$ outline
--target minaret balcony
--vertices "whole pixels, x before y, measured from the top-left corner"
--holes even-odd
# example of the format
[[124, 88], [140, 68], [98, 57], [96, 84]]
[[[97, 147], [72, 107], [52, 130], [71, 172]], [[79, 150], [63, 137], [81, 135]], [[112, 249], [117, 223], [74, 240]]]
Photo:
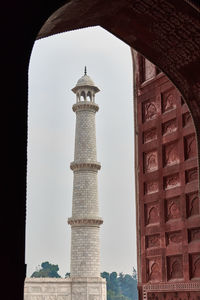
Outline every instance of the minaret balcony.
[[92, 226], [99, 227], [102, 223], [103, 225], [103, 221], [102, 218], [98, 217], [90, 218], [91, 217], [85, 218], [75, 218], [71, 217], [73, 218], [68, 218], [68, 224], [72, 226]]
[[70, 165], [71, 170], [75, 171], [82, 170], [88, 170], [97, 171], [101, 169], [101, 164], [98, 162], [88, 162], [80, 163], [72, 162]]
[[99, 108], [98, 104], [94, 103], [95, 102], [85, 101], [80, 101], [82, 102], [75, 103], [72, 107], [72, 108], [74, 112], [79, 111], [85, 110], [90, 111], [96, 112], [100, 109]]

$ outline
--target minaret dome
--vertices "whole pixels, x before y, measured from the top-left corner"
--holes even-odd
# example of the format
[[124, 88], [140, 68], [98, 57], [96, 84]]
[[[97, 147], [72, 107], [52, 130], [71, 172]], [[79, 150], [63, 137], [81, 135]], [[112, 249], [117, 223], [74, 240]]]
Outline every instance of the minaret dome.
[[87, 75], [87, 71], [85, 66], [84, 73], [84, 75], [78, 80], [76, 85], [72, 90], [76, 95], [76, 101], [77, 103], [82, 101], [91, 102], [95, 102], [95, 94], [101, 90], [96, 86], [95, 85], [92, 79]]

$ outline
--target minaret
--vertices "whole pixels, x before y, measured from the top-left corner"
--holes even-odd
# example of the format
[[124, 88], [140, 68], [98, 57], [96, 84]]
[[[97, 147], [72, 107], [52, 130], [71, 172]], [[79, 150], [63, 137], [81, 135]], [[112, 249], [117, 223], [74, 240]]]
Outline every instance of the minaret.
[[[71, 279], [75, 281], [79, 279], [88, 283], [88, 279], [94, 283], [98, 284], [99, 293], [97, 294], [98, 298], [96, 299], [105, 299], [105, 282], [100, 276], [100, 255], [99, 234], [100, 226], [103, 222], [99, 215], [98, 191], [97, 176], [101, 166], [99, 162], [97, 162], [96, 147], [96, 134], [95, 117], [96, 113], [99, 109], [99, 107], [95, 102], [95, 94], [100, 91], [88, 75], [85, 67], [84, 75], [79, 79], [76, 85], [72, 90], [76, 95], [76, 102], [72, 108], [76, 115], [75, 149], [74, 154], [74, 160], [70, 166], [74, 174], [73, 189], [72, 212], [72, 217], [68, 219], [68, 222], [71, 226], [71, 266], [70, 275]], [[86, 290], [82, 299], [88, 299], [88, 292]]]

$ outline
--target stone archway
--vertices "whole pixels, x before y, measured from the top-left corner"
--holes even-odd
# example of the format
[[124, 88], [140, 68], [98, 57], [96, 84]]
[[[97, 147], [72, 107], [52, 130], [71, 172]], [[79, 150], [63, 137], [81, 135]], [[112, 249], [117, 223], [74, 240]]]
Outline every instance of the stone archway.
[[[178, 89], [188, 104], [195, 123], [198, 141], [198, 148], [200, 148], [200, 95], [200, 76], [199, 72], [200, 64], [199, 13], [199, 6], [196, 0], [173, 1], [161, 0], [137, 0], [133, 1], [125, 0], [108, 1], [104, 0], [75, 0], [69, 1], [63, 6], [63, 1], [51, 1], [47, 3], [36, 0], [25, 3], [13, 2], [4, 2], [4, 12], [10, 12], [3, 15], [4, 21], [3, 39], [6, 46], [3, 57], [1, 68], [6, 84], [2, 85], [7, 101], [3, 102], [5, 114], [9, 115], [10, 123], [4, 130], [8, 129], [4, 139], [5, 156], [9, 157], [5, 161], [5, 191], [7, 201], [2, 202], [2, 211], [10, 211], [10, 226], [2, 226], [1, 247], [3, 260], [2, 267], [5, 271], [2, 285], [7, 286], [11, 268], [14, 279], [12, 290], [9, 287], [9, 296], [13, 299], [22, 299], [25, 274], [24, 254], [25, 236], [26, 202], [26, 158], [27, 136], [27, 90], [28, 67], [31, 50], [39, 29], [38, 39], [67, 30], [72, 30], [89, 26], [99, 25], [114, 34], [158, 66], [170, 79]], [[8, 224], [7, 214], [3, 214], [1, 220], [3, 224]], [[12, 72], [7, 72], [10, 70], [8, 63], [12, 64]], [[11, 180], [11, 175], [15, 177], [10, 188]], [[8, 296], [8, 290], [4, 289], [6, 297]], [[12, 213], [10, 209], [10, 203], [12, 203]], [[46, 24], [39, 30], [46, 20]], [[13, 102], [17, 97], [18, 101]], [[12, 131], [12, 138], [9, 137]], [[16, 250], [13, 251], [13, 244]]]

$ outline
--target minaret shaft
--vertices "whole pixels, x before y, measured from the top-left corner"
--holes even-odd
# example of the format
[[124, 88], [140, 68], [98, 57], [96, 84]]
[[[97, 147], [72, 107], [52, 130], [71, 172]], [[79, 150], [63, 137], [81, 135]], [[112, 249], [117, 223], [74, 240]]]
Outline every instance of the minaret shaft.
[[[96, 145], [96, 134], [95, 115], [99, 108], [97, 104], [94, 101], [95, 93], [99, 91], [97, 87], [93, 86], [89, 87], [87, 83], [84, 87], [84, 80], [88, 80], [89, 76], [85, 74], [81, 79], [81, 86], [77, 86], [72, 90], [76, 93], [77, 103], [73, 105], [73, 110], [76, 114], [75, 146], [74, 155], [74, 160], [71, 164], [71, 168], [74, 173], [73, 188], [72, 211], [72, 217], [67, 221], [71, 226], [71, 265], [70, 278], [85, 277], [89, 278], [96, 277], [94, 278], [100, 277], [100, 251], [99, 234], [100, 226], [103, 222], [99, 215], [98, 190], [98, 184], [97, 175], [101, 165], [97, 162]], [[91, 100], [86, 99], [87, 95], [91, 95]], [[80, 101], [80, 95], [84, 97], [84, 101]]]

